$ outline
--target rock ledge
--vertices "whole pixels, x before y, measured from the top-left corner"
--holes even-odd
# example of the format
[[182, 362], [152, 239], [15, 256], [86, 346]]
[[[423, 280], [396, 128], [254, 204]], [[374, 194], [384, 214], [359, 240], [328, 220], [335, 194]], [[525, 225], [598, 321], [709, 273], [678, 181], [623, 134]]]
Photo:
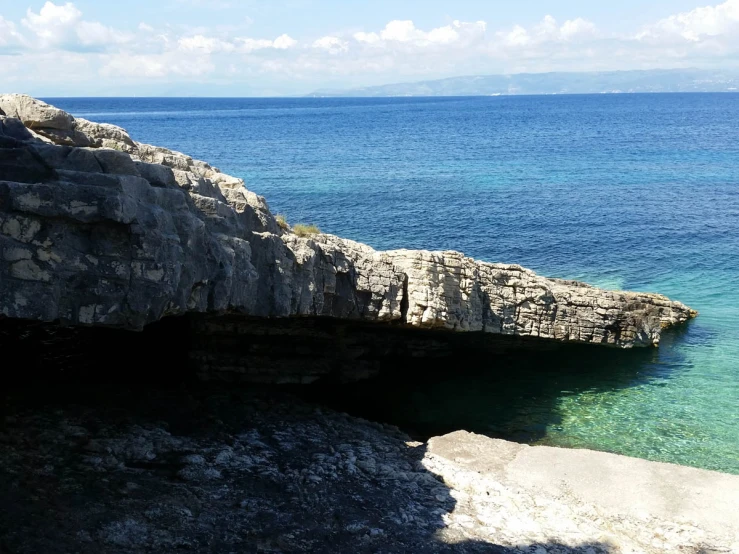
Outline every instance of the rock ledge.
[[658, 345], [662, 329], [687, 321], [697, 312], [659, 294], [606, 291], [577, 282], [545, 278], [519, 266], [476, 261], [457, 252], [399, 251], [380, 252], [362, 244], [323, 233], [302, 238], [279, 226], [263, 198], [247, 190], [243, 182], [185, 154], [136, 142], [121, 127], [85, 121], [25, 95], [0, 95], [0, 314], [10, 318], [138, 330], [165, 317], [193, 313], [231, 313], [264, 318], [310, 316], [402, 324], [416, 328], [486, 333], [628, 347]]

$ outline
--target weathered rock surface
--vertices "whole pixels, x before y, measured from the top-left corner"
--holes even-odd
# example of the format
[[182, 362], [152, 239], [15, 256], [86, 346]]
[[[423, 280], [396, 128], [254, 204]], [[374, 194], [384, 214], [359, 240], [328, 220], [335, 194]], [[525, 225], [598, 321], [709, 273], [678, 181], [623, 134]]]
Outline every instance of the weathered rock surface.
[[16, 554], [184, 552], [312, 552], [600, 554], [666, 553], [705, 554], [738, 552], [739, 477], [593, 452], [523, 446], [460, 432], [419, 444], [396, 429], [311, 406], [291, 397], [240, 392], [234, 389], [93, 387], [76, 385], [4, 394], [0, 420], [0, 550]]
[[82, 120], [27, 96], [5, 95], [0, 100], [0, 192], [0, 314], [10, 318], [136, 329], [166, 317], [191, 313], [234, 313], [259, 317], [315, 316], [401, 324], [416, 328], [476, 332], [632, 347], [658, 344], [662, 329], [694, 317], [694, 311], [661, 295], [605, 291], [577, 282], [543, 278], [519, 266], [479, 262], [455, 252], [398, 251], [378, 252], [365, 245], [322, 233], [305, 239], [279, 228], [264, 199], [246, 189], [243, 182], [184, 154], [135, 142], [122, 128]]
[[429, 440], [423, 464], [432, 473], [442, 476], [457, 504], [449, 520], [461, 519], [468, 539], [487, 534], [499, 541], [501, 532], [513, 545], [516, 532], [535, 543], [544, 543], [554, 537], [564, 542], [566, 536], [610, 545], [609, 552], [739, 552], [739, 476], [725, 474], [594, 451], [522, 445], [460, 431]]

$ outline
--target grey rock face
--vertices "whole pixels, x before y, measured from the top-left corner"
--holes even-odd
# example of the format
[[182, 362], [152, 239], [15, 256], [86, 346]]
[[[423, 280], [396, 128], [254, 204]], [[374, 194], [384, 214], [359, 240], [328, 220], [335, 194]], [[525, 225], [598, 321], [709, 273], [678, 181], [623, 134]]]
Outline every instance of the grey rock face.
[[302, 238], [280, 229], [263, 198], [247, 190], [243, 182], [185, 154], [133, 141], [121, 127], [84, 121], [28, 96], [2, 95], [0, 101], [0, 199], [0, 314], [12, 318], [139, 329], [164, 317], [192, 313], [234, 313], [260, 317], [318, 316], [400, 324], [421, 328], [488, 333], [630, 347], [658, 344], [662, 329], [683, 322], [697, 313], [661, 295], [604, 291], [581, 283], [544, 278], [518, 266], [479, 262], [456, 252], [397, 251], [380, 253], [363, 244], [323, 234]]

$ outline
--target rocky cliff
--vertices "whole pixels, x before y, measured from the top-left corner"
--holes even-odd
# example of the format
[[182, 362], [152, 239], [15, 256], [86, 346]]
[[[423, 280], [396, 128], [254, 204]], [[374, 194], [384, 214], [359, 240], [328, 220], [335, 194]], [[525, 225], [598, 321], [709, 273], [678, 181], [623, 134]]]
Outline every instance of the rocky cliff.
[[600, 290], [583, 283], [541, 277], [520, 266], [479, 262], [456, 252], [398, 251], [380, 252], [362, 244], [323, 233], [303, 238], [280, 226], [261, 197], [246, 189], [243, 182], [185, 154], [136, 142], [120, 127], [88, 122], [25, 95], [0, 95], [0, 313], [7, 318], [139, 330], [166, 317], [186, 314], [235, 315], [262, 318], [305, 316], [417, 328], [481, 333], [629, 347], [658, 345], [662, 329], [690, 320], [696, 312], [661, 295]]

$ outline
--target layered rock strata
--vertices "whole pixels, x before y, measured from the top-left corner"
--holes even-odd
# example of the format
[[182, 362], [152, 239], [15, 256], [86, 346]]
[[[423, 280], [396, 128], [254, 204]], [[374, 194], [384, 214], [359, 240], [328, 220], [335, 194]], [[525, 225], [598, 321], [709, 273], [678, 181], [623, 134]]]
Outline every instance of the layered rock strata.
[[688, 307], [658, 294], [606, 291], [578, 282], [544, 278], [520, 266], [479, 262], [459, 253], [400, 250], [381, 252], [362, 244], [326, 234], [301, 237], [279, 226], [263, 198], [246, 189], [242, 181], [181, 153], [136, 142], [120, 127], [86, 121], [24, 95], [0, 95], [0, 314], [8, 318], [138, 330], [165, 317], [187, 314], [237, 314], [259, 318], [320, 317], [379, 323], [393, 323], [414, 328], [472, 332], [628, 347], [658, 345], [662, 329], [684, 322], [697, 314]]

